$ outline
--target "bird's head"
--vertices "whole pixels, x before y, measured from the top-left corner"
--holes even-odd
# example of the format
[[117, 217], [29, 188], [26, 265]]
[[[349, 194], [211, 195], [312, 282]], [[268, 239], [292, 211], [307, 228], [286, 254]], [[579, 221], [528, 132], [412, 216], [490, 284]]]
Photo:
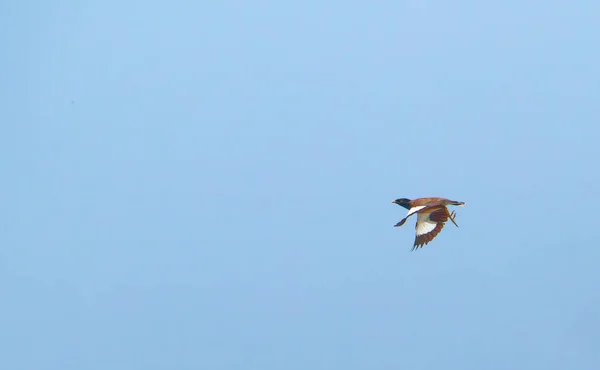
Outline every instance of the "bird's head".
[[410, 209], [410, 200], [406, 198], [401, 198], [393, 201], [391, 202], [397, 204], [407, 209]]

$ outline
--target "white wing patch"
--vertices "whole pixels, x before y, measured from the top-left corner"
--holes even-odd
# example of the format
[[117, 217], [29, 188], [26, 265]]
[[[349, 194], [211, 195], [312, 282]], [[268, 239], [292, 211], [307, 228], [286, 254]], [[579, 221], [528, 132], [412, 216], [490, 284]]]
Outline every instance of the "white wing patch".
[[408, 212], [406, 217], [408, 217], [416, 212], [417, 212], [422, 209], [426, 207], [427, 206], [415, 206], [417, 207], [412, 207]]
[[418, 236], [422, 235], [427, 234], [434, 230], [438, 222], [434, 222], [429, 219], [430, 212], [425, 214], [418, 214], [418, 218], [416, 226], [416, 235]]

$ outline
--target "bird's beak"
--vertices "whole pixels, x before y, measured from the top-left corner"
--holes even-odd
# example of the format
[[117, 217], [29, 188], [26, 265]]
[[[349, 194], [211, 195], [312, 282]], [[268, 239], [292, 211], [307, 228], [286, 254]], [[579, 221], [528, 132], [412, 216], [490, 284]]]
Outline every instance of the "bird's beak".
[[397, 203], [395, 200], [390, 203]]

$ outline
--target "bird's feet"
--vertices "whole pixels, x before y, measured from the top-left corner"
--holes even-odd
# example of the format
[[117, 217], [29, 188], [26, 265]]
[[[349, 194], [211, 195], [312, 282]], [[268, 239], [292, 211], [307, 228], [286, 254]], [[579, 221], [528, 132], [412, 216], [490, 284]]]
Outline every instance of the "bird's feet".
[[455, 221], [456, 213], [457, 212], [453, 211], [452, 212], [449, 216], [450, 220], [454, 223], [456, 227], [460, 227], [459, 226]]

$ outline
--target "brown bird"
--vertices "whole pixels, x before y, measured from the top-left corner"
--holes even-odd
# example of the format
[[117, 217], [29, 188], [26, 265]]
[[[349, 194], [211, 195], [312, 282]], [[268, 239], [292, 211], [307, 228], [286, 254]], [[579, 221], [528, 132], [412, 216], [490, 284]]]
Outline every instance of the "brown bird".
[[416, 224], [416, 235], [413, 247], [411, 251], [426, 245], [434, 239], [443, 228], [445, 223], [449, 219], [458, 227], [455, 221], [456, 212], [449, 213], [446, 206], [450, 205], [457, 206], [463, 206], [466, 202], [453, 201], [445, 198], [433, 197], [421, 198], [411, 200], [404, 198], [397, 199], [391, 202], [408, 209], [406, 217], [396, 224], [394, 227], [402, 226], [410, 216], [416, 213], [418, 217]]

